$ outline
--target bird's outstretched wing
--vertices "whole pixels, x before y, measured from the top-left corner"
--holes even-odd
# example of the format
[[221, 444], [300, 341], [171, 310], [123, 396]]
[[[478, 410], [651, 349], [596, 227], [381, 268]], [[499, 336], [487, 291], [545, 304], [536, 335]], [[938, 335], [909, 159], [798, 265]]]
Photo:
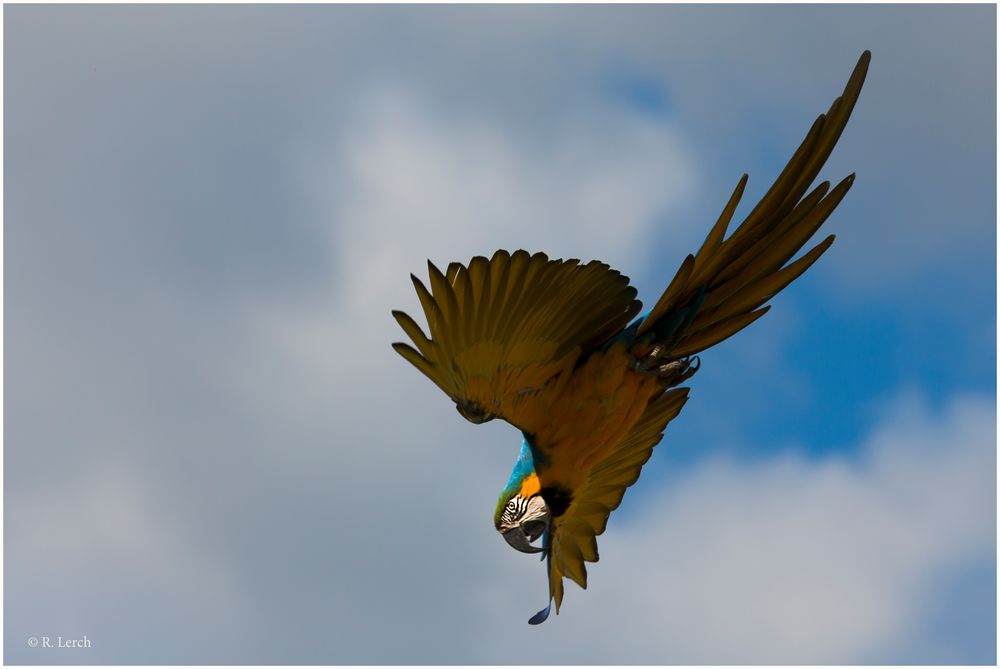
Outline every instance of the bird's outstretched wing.
[[664, 363], [696, 354], [731, 336], [763, 315], [770, 308], [763, 305], [813, 264], [832, 244], [834, 236], [830, 235], [794, 262], [785, 265], [810, 239], [843, 198], [854, 181], [852, 173], [831, 190], [829, 182], [824, 181], [806, 195], [808, 189], [827, 159], [843, 130], [859, 96], [870, 62], [870, 52], [865, 51], [860, 58], [841, 96], [835, 100], [827, 113], [819, 116], [801, 144], [771, 187], [738, 228], [725, 240], [725, 234], [747, 182], [747, 174], [742, 177], [719, 219], [696, 254], [687, 256], [666, 290], [638, 329], [637, 336], [653, 333], [659, 347], [656, 357]]
[[577, 260], [549, 260], [543, 252], [530, 255], [522, 249], [511, 254], [501, 249], [490, 259], [475, 256], [467, 267], [453, 262], [444, 274], [429, 262], [430, 292], [418, 278], [411, 276], [429, 327], [429, 338], [406, 312], [394, 311], [393, 315], [414, 344], [394, 343], [392, 347], [452, 398], [463, 416], [476, 424], [498, 416], [529, 433], [539, 412], [533, 402], [543, 394], [547, 383], [562, 372], [572, 370], [578, 358], [623, 329], [642, 308], [626, 276], [595, 260], [584, 265]]
[[557, 613], [563, 597], [562, 577], [567, 577], [586, 589], [587, 575], [584, 561], [596, 562], [598, 558], [596, 537], [604, 532], [611, 512], [618, 508], [627, 489], [638, 480], [642, 467], [652, 454], [652, 449], [662, 440], [662, 434], [668, 423], [679, 414], [688, 398], [688, 388], [678, 388], [664, 393], [650, 403], [639, 420], [622, 441], [613, 454], [594, 467], [588, 474], [586, 482], [576, 493], [565, 514], [556, 520], [552, 538], [549, 571], [550, 597], [555, 601]]

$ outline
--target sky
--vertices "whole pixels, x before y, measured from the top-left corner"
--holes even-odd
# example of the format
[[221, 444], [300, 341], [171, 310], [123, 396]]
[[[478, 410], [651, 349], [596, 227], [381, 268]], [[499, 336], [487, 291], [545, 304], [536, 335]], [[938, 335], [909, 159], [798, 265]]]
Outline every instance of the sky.
[[[14, 5], [4, 8], [5, 141], [4, 662], [10, 664], [212, 663], [369, 664], [723, 663], [727, 664], [996, 663], [996, 9], [993, 5], [655, 6], [74, 6]], [[538, 628], [525, 623], [547, 598], [542, 565], [509, 549], [491, 526], [496, 499], [518, 452], [521, 435], [499, 420], [478, 427], [459, 418], [449, 400], [389, 348], [403, 337], [389, 310], [420, 311], [407, 274], [507, 248], [608, 262], [628, 275], [650, 307], [687, 253], [696, 250], [744, 171], [751, 177], [737, 220], [763, 195], [818, 113], [826, 111], [865, 48], [874, 55], [861, 100], [821, 179], [858, 178], [826, 226], [838, 240], [817, 265], [776, 299], [768, 316], [704, 355], [689, 400], [607, 527], [585, 592], [569, 584], [561, 613]], [[85, 636], [90, 648], [30, 647], [30, 639]]]

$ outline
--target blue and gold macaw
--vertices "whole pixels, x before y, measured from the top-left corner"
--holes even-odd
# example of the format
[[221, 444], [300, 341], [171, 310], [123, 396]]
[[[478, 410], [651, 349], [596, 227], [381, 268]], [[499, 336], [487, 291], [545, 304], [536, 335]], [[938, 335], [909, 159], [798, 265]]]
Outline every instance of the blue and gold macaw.
[[492, 258], [474, 257], [467, 266], [453, 262], [444, 273], [429, 262], [430, 291], [414, 275], [412, 279], [431, 332], [429, 338], [411, 317], [397, 310], [392, 313], [415, 346], [397, 342], [392, 346], [454, 401], [460, 414], [475, 424], [501, 417], [523, 433], [521, 452], [495, 509], [494, 524], [509, 544], [521, 552], [543, 553], [549, 580], [549, 604], [528, 621], [534, 625], [546, 620], [554, 600], [557, 614], [563, 598], [563, 577], [586, 588], [586, 562], [598, 561], [597, 539], [669, 424], [688, 400], [688, 388], [676, 387], [698, 371], [698, 353], [735, 334], [768, 311], [767, 302], [806, 270], [832, 245], [832, 234], [795, 261], [789, 262], [814, 234], [846, 194], [854, 179], [853, 173], [833, 188], [825, 181], [806, 194], [843, 131], [860, 92], [871, 57], [867, 50], [861, 57], [840, 98], [815, 123], [774, 184], [738, 228], [726, 239], [727, 229], [748, 180], [744, 174], [697, 254], [687, 256], [652, 310], [630, 324], [642, 308], [627, 278], [604, 263], [550, 260], [542, 253], [496, 251]]

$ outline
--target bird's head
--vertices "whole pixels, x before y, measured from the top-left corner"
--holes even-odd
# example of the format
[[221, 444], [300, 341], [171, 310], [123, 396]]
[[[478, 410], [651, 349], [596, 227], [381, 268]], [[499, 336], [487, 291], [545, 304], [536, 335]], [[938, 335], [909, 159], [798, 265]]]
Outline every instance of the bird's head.
[[494, 525], [508, 543], [517, 550], [527, 553], [537, 553], [545, 551], [543, 547], [533, 546], [532, 543], [540, 538], [549, 527], [551, 520], [551, 512], [541, 492], [541, 484], [538, 476], [534, 469], [533, 455], [531, 447], [526, 439], [507, 485], [500, 495], [494, 518]]
[[549, 509], [541, 494], [537, 493], [527, 497], [516, 491], [501, 495], [494, 520], [496, 528], [513, 548], [526, 553], [540, 553], [545, 549], [531, 544], [539, 539], [549, 527], [551, 516]]

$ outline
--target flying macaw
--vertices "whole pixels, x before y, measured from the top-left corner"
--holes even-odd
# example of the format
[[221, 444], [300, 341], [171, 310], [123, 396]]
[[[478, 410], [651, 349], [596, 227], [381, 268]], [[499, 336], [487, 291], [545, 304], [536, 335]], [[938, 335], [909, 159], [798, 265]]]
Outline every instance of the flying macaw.
[[689, 388], [677, 387], [699, 369], [698, 353], [732, 336], [769, 311], [765, 303], [809, 268], [834, 242], [832, 234], [793, 262], [789, 262], [816, 232], [852, 186], [854, 173], [832, 188], [826, 180], [805, 194], [836, 144], [858, 99], [870, 60], [870, 52], [863, 52], [841, 96], [814, 123], [800, 146], [761, 201], [727, 239], [725, 233], [749, 178], [745, 173], [698, 252], [687, 256], [652, 310], [630, 324], [642, 308], [627, 278], [599, 261], [551, 260], [543, 253], [497, 251], [490, 259], [474, 256], [467, 266], [452, 262], [444, 273], [429, 262], [430, 292], [416, 276], [411, 276], [429, 327], [429, 338], [406, 312], [391, 312], [415, 346], [395, 342], [392, 347], [450, 397], [463, 417], [476, 424], [500, 418], [522, 431], [522, 446], [512, 473], [499, 498], [494, 517], [495, 527], [512, 547], [525, 553], [541, 553], [548, 572], [549, 604], [528, 621], [535, 625], [547, 619], [554, 600], [557, 614], [563, 598], [563, 577], [586, 589], [586, 563], [598, 561], [597, 539], [669, 424], [687, 402]]

